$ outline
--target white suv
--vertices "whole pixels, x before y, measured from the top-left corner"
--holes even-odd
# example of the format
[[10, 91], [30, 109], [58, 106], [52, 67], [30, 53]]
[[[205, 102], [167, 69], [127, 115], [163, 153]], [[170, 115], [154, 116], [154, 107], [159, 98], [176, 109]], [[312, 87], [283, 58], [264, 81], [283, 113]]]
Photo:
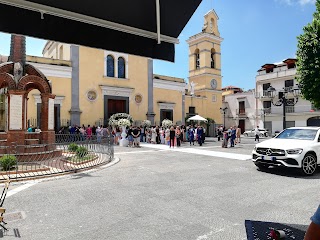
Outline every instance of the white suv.
[[300, 169], [303, 174], [310, 175], [314, 174], [320, 164], [320, 127], [292, 127], [284, 130], [275, 137], [273, 138], [257, 144], [252, 153], [252, 160], [257, 167], [261, 169], [268, 168], [269, 166], [280, 167], [287, 167]]

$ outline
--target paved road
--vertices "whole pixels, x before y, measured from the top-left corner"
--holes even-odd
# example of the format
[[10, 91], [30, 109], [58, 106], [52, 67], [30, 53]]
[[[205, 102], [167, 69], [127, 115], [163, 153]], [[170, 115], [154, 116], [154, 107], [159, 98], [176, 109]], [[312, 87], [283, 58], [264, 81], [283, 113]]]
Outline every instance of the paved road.
[[138, 148], [115, 148], [116, 156], [120, 161], [111, 167], [47, 181], [14, 187], [15, 193], [11, 192], [5, 203], [7, 209], [8, 225], [11, 229], [5, 239], [15, 239], [12, 229], [17, 227], [23, 239], [73, 239], [150, 240], [189, 240], [199, 240], [208, 239], [221, 240], [246, 239], [244, 223], [245, 219], [309, 225], [309, 218], [320, 202], [319, 198], [320, 172], [312, 177], [302, 177], [291, 171], [271, 170], [267, 172], [258, 171], [248, 157], [254, 144], [253, 139], [243, 139], [242, 143], [233, 148], [227, 149], [220, 148], [220, 143], [210, 140], [201, 147], [184, 145], [180, 148], [170, 149], [166, 146], [149, 145]]

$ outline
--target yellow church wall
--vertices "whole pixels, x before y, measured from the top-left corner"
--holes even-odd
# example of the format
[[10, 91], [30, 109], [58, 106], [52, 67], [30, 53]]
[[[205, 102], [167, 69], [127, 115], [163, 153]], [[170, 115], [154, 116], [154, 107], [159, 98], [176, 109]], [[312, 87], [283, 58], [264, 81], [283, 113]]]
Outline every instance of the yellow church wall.
[[[126, 79], [106, 77], [105, 74], [105, 56], [103, 50], [95, 49], [84, 47], [80, 47], [80, 83], [79, 87], [80, 103], [80, 110], [85, 113], [90, 113], [88, 114], [81, 114], [80, 119], [81, 123], [88, 124], [94, 124], [94, 122], [104, 117], [104, 97], [100, 86], [102, 85], [116, 87], [132, 88], [133, 90], [130, 97], [129, 106], [129, 114], [136, 120], [142, 120], [146, 119], [147, 108], [148, 100], [147, 102], [148, 94], [147, 90], [148, 74], [147, 69], [148, 59], [136, 56], [128, 55], [128, 75]], [[87, 100], [86, 93], [90, 90], [94, 90], [99, 94], [96, 100], [92, 102]], [[136, 94], [142, 94], [142, 101], [139, 105], [135, 102], [134, 98]]]
[[[217, 93], [214, 93], [209, 92], [201, 94], [204, 96], [203, 98], [186, 96], [185, 101], [185, 112], [187, 113], [189, 112], [189, 108], [190, 106], [195, 107], [195, 112], [201, 116], [206, 118], [210, 118], [214, 119], [216, 123], [221, 123], [221, 117], [220, 108], [222, 105], [222, 99], [221, 94]], [[212, 102], [212, 95], [216, 95], [216, 102]]]
[[56, 97], [61, 96], [65, 97], [64, 98], [64, 100], [62, 100], [62, 102], [60, 110], [60, 118], [61, 120], [66, 119], [70, 120], [70, 114], [69, 112], [71, 108], [71, 79], [69, 78], [64, 78], [52, 77], [48, 76], [47, 78], [52, 82], [52, 91], [55, 96], [56, 94]]
[[176, 122], [184, 120], [182, 118], [182, 93], [178, 91], [174, 90], [164, 89], [158, 88], [154, 88], [154, 109], [155, 117], [155, 121], [158, 122], [160, 121], [160, 109], [159, 102], [164, 103], [175, 103], [173, 110], [173, 123], [176, 124]]

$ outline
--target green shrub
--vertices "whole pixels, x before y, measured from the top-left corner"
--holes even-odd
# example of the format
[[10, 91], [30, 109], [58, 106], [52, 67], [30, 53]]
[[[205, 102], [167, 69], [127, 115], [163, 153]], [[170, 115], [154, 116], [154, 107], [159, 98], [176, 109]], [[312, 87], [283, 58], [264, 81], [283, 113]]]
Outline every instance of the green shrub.
[[76, 153], [77, 157], [81, 158], [85, 157], [88, 153], [88, 149], [85, 147], [78, 147], [78, 150], [77, 148]]
[[68, 146], [68, 150], [72, 152], [76, 152], [78, 149], [79, 148], [77, 144], [73, 143], [72, 143]]
[[11, 155], [5, 155], [0, 158], [0, 164], [1, 168], [3, 171], [7, 171], [11, 169], [15, 166], [16, 166], [17, 162], [17, 158], [15, 156]]

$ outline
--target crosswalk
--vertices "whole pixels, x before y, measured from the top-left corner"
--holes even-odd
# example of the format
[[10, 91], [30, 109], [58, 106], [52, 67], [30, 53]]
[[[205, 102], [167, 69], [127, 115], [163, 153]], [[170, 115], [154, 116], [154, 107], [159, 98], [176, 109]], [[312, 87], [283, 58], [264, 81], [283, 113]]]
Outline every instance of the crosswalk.
[[170, 151], [187, 153], [201, 155], [216, 157], [231, 159], [238, 160], [242, 160], [242, 161], [251, 159], [251, 155], [244, 154], [232, 153], [216, 151], [207, 150], [195, 148], [186, 148], [182, 147], [176, 148], [170, 148], [166, 145], [154, 144], [149, 144], [143, 143], [142, 142], [141, 147], [146, 148], [150, 148], [162, 150], [166, 150]]

